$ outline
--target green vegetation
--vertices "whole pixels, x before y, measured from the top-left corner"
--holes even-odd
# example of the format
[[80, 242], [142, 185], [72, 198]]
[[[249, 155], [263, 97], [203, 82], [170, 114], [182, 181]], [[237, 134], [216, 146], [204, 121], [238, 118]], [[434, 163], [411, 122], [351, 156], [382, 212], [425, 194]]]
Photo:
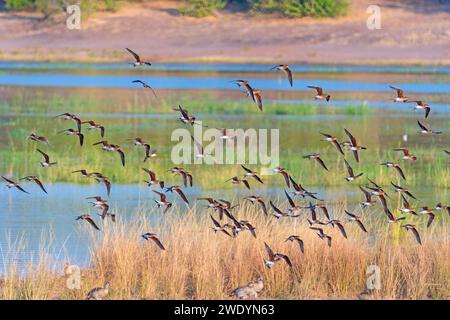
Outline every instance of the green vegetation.
[[[349, 0], [244, 0], [183, 0], [178, 10], [178, 14], [200, 18], [211, 15], [218, 11], [229, 8], [253, 14], [272, 14], [295, 18], [308, 16], [313, 17], [332, 17], [343, 15], [347, 12], [349, 5]], [[6, 0], [6, 8], [10, 10], [29, 10], [43, 13], [46, 17], [57, 12], [61, 12], [65, 5], [64, 0]], [[116, 11], [120, 3], [133, 2], [133, 0], [125, 0], [121, 1], [113, 0], [78, 0], [85, 17], [96, 11]]]
[[227, 4], [228, 0], [186, 0], [187, 4], [184, 6], [178, 9], [179, 14], [188, 16], [199, 17], [197, 18], [208, 16], [214, 13], [214, 11], [224, 9]]
[[265, 13], [280, 14], [287, 17], [303, 17], [307, 16], [314, 17], [333, 17], [343, 15], [347, 12], [350, 3], [346, 0], [268, 0], [257, 0], [254, 4], [252, 11], [260, 13]]

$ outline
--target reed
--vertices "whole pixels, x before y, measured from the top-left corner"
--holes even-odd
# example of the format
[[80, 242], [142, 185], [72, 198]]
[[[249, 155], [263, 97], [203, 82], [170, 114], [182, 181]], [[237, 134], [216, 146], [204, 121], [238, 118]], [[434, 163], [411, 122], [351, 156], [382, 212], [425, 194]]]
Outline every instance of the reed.
[[[261, 274], [266, 282], [261, 298], [286, 299], [353, 299], [366, 288], [366, 271], [369, 265], [377, 265], [381, 272], [381, 289], [375, 290], [370, 299], [448, 299], [449, 250], [448, 241], [448, 224], [446, 215], [429, 229], [420, 228], [423, 245], [418, 245], [409, 233], [397, 225], [388, 224], [377, 216], [383, 214], [379, 211], [362, 213], [369, 234], [363, 234], [356, 225], [345, 223], [349, 239], [344, 239], [336, 229], [326, 226], [324, 230], [334, 238], [331, 249], [308, 227], [304, 217], [296, 219], [289, 218], [278, 220], [268, 217], [251, 205], [241, 205], [235, 215], [240, 219], [247, 219], [256, 227], [257, 239], [246, 230], [233, 239], [209, 229], [212, 224], [206, 210], [195, 207], [189, 210], [175, 208], [163, 217], [159, 216], [160, 223], [150, 223], [147, 215], [141, 212], [127, 222], [119, 216], [117, 222], [106, 221], [101, 225], [102, 232], [93, 231], [86, 223], [86, 232], [92, 238], [91, 264], [81, 271], [81, 290], [68, 290], [65, 285], [67, 278], [46, 259], [44, 253], [38, 265], [28, 269], [28, 275], [22, 278], [13, 265], [9, 268], [0, 286], [0, 299], [84, 299], [88, 290], [110, 280], [112, 289], [108, 299], [229, 299], [228, 294], [233, 288], [246, 283]], [[292, 270], [283, 262], [277, 263], [272, 270], [264, 268], [263, 261], [265, 257], [264, 241], [277, 251], [289, 255], [293, 264]], [[161, 252], [153, 243], [140, 239], [140, 235], [149, 231], [156, 232], [167, 249]], [[291, 234], [298, 234], [305, 241], [305, 254], [301, 253], [295, 243], [283, 241]], [[345, 221], [343, 211], [344, 203], [333, 208], [332, 215]]]

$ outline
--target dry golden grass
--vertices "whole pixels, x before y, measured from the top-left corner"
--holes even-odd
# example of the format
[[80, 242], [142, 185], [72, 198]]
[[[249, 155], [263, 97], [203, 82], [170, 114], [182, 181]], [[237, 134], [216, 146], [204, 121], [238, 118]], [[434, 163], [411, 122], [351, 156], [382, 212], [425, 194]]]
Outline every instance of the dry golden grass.
[[[423, 246], [418, 245], [409, 232], [399, 228], [400, 224], [388, 225], [380, 212], [376, 211], [362, 213], [369, 234], [363, 234], [355, 224], [346, 222], [347, 240], [340, 235], [338, 229], [326, 226], [324, 230], [333, 237], [332, 248], [328, 248], [325, 241], [320, 240], [313, 230], [309, 229], [305, 218], [284, 218], [279, 221], [272, 217], [266, 217], [253, 206], [244, 205], [234, 214], [240, 219], [247, 219], [256, 227], [257, 235], [255, 240], [247, 230], [241, 233], [234, 240], [221, 233], [216, 234], [209, 228], [212, 224], [207, 209], [193, 209], [187, 212], [175, 208], [167, 213], [161, 224], [156, 227], [149, 225], [147, 216], [140, 212], [133, 221], [125, 223], [119, 219], [115, 224], [110, 221], [103, 223], [101, 234], [86, 226], [92, 237], [92, 267], [81, 271], [81, 290], [70, 290], [66, 288], [66, 278], [44, 254], [41, 258], [41, 263], [29, 269], [28, 276], [21, 278], [13, 267], [0, 284], [0, 299], [84, 299], [91, 288], [101, 286], [106, 281], [112, 282], [108, 299], [229, 299], [227, 292], [256, 278], [260, 273], [265, 280], [265, 287], [259, 298], [267, 299], [355, 299], [366, 287], [366, 270], [369, 265], [379, 265], [381, 272], [381, 288], [370, 297], [377, 299], [448, 299], [449, 257], [447, 217], [444, 213], [437, 218], [433, 226], [427, 231], [424, 227], [425, 217], [416, 218], [422, 236]], [[264, 240], [276, 251], [289, 255], [293, 264], [292, 270], [282, 261], [269, 270], [262, 265], [265, 257]], [[159, 250], [154, 243], [145, 241], [139, 236], [148, 231], [157, 232], [167, 251]], [[299, 235], [305, 241], [305, 254], [301, 253], [295, 243], [283, 241], [291, 234]], [[337, 207], [331, 215], [344, 220], [342, 209]]]

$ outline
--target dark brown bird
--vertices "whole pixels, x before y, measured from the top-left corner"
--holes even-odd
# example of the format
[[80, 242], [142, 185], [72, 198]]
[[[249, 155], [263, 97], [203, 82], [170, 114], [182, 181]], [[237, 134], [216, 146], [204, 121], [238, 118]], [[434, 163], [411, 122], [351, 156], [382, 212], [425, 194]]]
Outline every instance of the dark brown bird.
[[320, 154], [318, 153], [307, 155], [302, 157], [305, 159], [309, 159], [317, 161], [324, 169], [328, 171], [328, 169], [325, 164], [323, 160], [320, 158]]
[[419, 232], [417, 230], [415, 225], [410, 224], [406, 224], [401, 226], [402, 227], [412, 232], [417, 242], [421, 245], [422, 245], [421, 238]]
[[258, 196], [247, 196], [249, 197], [245, 197], [244, 199], [249, 201], [253, 204], [258, 204], [260, 208], [261, 208], [266, 216], [268, 215], [268, 212], [264, 201], [262, 197]]
[[238, 184], [242, 183], [247, 187], [245, 188], [250, 189], [250, 186], [247, 180], [245, 179], [239, 179], [239, 178], [235, 176], [236, 177], [233, 177], [225, 181], [226, 182], [231, 181], [233, 185], [234, 184]]
[[289, 267], [292, 267], [292, 264], [288, 256], [280, 253], [274, 253], [270, 247], [266, 242], [264, 242], [267, 255], [268, 255], [268, 259], [266, 260], [264, 260], [266, 267], [270, 269], [271, 268], [275, 265], [274, 264], [282, 259], [286, 262]]
[[359, 162], [359, 156], [358, 151], [361, 150], [365, 150], [368, 148], [358, 145], [358, 144], [355, 138], [348, 130], [344, 128], [344, 130], [346, 134], [350, 140], [350, 144], [349, 148], [353, 153], [356, 162]]
[[414, 155], [411, 155], [409, 152], [408, 148], [397, 148], [393, 150], [396, 151], [402, 151], [404, 155], [402, 158], [403, 160], [416, 161], [417, 159], [418, 158]]
[[101, 230], [99, 228], [89, 214], [84, 214], [79, 216], [74, 220], [82, 220], [86, 221], [93, 227], [97, 230]]
[[102, 145], [102, 150], [116, 152], [120, 155], [122, 165], [125, 166], [125, 155], [120, 146], [118, 145], [113, 144], [109, 144], [107, 140], [103, 140], [95, 143], [92, 145]]
[[353, 181], [357, 179], [358, 178], [364, 174], [362, 173], [360, 173], [355, 176], [352, 168], [346, 159], [344, 159], [344, 162], [346, 166], [347, 171], [349, 175], [349, 176], [344, 178], [348, 181]]
[[428, 128], [423, 124], [419, 121], [417, 119], [417, 122], [419, 126], [422, 129], [418, 132], [420, 133], [425, 134], [442, 134], [442, 131], [434, 131]]
[[394, 102], [408, 102], [409, 98], [404, 96], [404, 91], [400, 88], [390, 85], [389, 87], [394, 90], [396, 91], [397, 96], [394, 100]]
[[164, 207], [165, 206], [166, 208], [163, 213], [165, 213], [172, 207], [172, 203], [171, 203], [166, 200], [166, 196], [165, 194], [158, 191], [153, 190], [153, 192], [157, 193], [160, 197], [160, 200], [154, 200], [158, 208]]
[[290, 215], [286, 212], [281, 211], [278, 207], [275, 206], [271, 200], [269, 201], [271, 208], [272, 208], [274, 212], [273, 215], [276, 217], [274, 218], [280, 219], [282, 217], [286, 217]]
[[150, 66], [152, 65], [150, 64], [152, 63], [141, 60], [140, 56], [136, 53], [130, 49], [128, 48], [124, 48], [134, 57], [135, 61], [132, 64], [134, 67], [147, 65]]
[[362, 187], [360, 185], [360, 190], [364, 193], [365, 199], [365, 201], [361, 202], [361, 204], [365, 209], [365, 207], [374, 206], [372, 205], [376, 202], [374, 201], [372, 201], [372, 194], [368, 191]]
[[181, 198], [186, 204], [189, 204], [189, 202], [182, 190], [180, 186], [171, 186], [166, 188], [166, 192], [171, 192], [175, 191]]
[[185, 109], [180, 106], [182, 105], [179, 105], [178, 108], [173, 108], [174, 111], [178, 111], [181, 113], [181, 117], [179, 119], [182, 123], [186, 124], [197, 125], [204, 127], [209, 127], [200, 123], [196, 122], [196, 117], [189, 114], [188, 110]]
[[139, 83], [145, 88], [146, 88], [150, 89], [155, 97], [156, 99], [157, 97], [157, 96], [153, 88], [145, 82], [141, 80], [135, 80], [131, 82], [134, 83]]
[[57, 132], [60, 133], [66, 133], [66, 135], [78, 136], [79, 140], [80, 146], [83, 146], [84, 136], [80, 131], [70, 128]]
[[365, 227], [361, 221], [359, 216], [356, 216], [355, 214], [348, 212], [350, 211], [345, 210], [345, 212], [349, 217], [349, 221], [355, 221], [358, 225], [362, 231], [367, 233], [367, 231]]
[[414, 195], [410, 192], [409, 191], [407, 188], [403, 187], [400, 186], [395, 184], [391, 181], [391, 184], [394, 188], [396, 192], [403, 193], [416, 200], [417, 200]]
[[223, 226], [216, 220], [214, 218], [211, 214], [210, 217], [213, 222], [214, 226], [210, 228], [215, 232], [215, 233], [219, 231], [224, 233], [229, 236], [232, 237], [228, 231], [226, 230], [224, 226]]
[[107, 190], [107, 194], [109, 198], [111, 190], [111, 183], [108, 178], [102, 175], [101, 173], [96, 172], [90, 174], [93, 175], [97, 182], [103, 182]]
[[323, 100], [330, 101], [331, 95], [327, 94], [324, 94], [323, 90], [322, 88], [318, 86], [313, 86], [309, 85], [306, 87], [313, 89], [315, 89], [317, 92], [316, 96], [313, 98], [316, 100]]
[[254, 94], [254, 89], [252, 88], [247, 80], [245, 80], [239, 79], [241, 80], [236, 80], [230, 81], [234, 83], [239, 87], [240, 87], [244, 86], [246, 90], [247, 95], [251, 97], [254, 102], [256, 102], [256, 100]]
[[310, 229], [315, 230], [319, 238], [323, 240], [326, 239], [328, 247], [331, 247], [332, 243], [332, 237], [324, 233], [323, 229], [321, 228], [310, 226]]
[[289, 83], [292, 88], [293, 84], [293, 79], [292, 72], [289, 67], [290, 66], [286, 65], [281, 64], [276, 66], [275, 66], [270, 69], [272, 70], [276, 70], [283, 71], [286, 75], [288, 79]]
[[414, 101], [417, 105], [415, 107], [416, 110], [424, 110], [425, 112], [425, 118], [427, 118], [430, 112], [430, 106], [422, 101]]
[[295, 182], [291, 176], [289, 176], [289, 178], [293, 187], [295, 191], [292, 192], [292, 194], [301, 196], [304, 198], [307, 196], [317, 200], [321, 200], [314, 196], [318, 193], [314, 193], [310, 192], [304, 188], [303, 187], [302, 185]]
[[343, 155], [344, 155], [344, 153], [339, 142], [338, 142], [336, 137], [329, 134], [323, 133], [319, 133], [325, 137], [324, 141], [327, 141], [333, 144], [338, 151]]
[[425, 206], [421, 208], [421, 211], [419, 211], [419, 214], [425, 214], [429, 216], [429, 218], [427, 222], [427, 228], [429, 228], [434, 220], [435, 218], [435, 213], [434, 215], [433, 210], [430, 209], [426, 206]]
[[406, 180], [406, 178], [399, 164], [391, 162], [386, 162], [379, 164], [385, 166], [389, 168], [394, 168], [403, 179]]
[[27, 137], [27, 139], [38, 142], [40, 142], [46, 145], [50, 145], [47, 139], [43, 136], [39, 136], [32, 132]]
[[304, 242], [299, 236], [295, 235], [290, 235], [285, 241], [285, 242], [289, 241], [294, 242], [295, 240], [299, 246], [300, 251], [303, 253], [304, 253]]
[[37, 176], [33, 176], [31, 175], [19, 179], [19, 180], [23, 180], [32, 181], [38, 185], [41, 189], [41, 190], [47, 194], [47, 192], [42, 183]]
[[337, 226], [339, 230], [345, 239], [347, 239], [347, 235], [345, 229], [340, 220], [333, 219], [328, 221], [328, 224], [330, 224], [334, 227], [335, 226]]
[[147, 181], [146, 179], [145, 181], [148, 185], [150, 187], [154, 185], [159, 185], [162, 189], [164, 186], [164, 181], [162, 181], [156, 178], [156, 174], [152, 171], [146, 168], [142, 168], [142, 170], [146, 172], [149, 176], [149, 180]]
[[50, 162], [50, 157], [45, 153], [39, 149], [36, 150], [44, 157], [44, 161], [40, 162], [41, 166], [44, 167], [50, 167], [57, 164], [57, 162]]
[[282, 174], [281, 175], [284, 177], [287, 187], [290, 188], [290, 182], [289, 175], [285, 168], [279, 167], [277, 167], [272, 170], [276, 173]]
[[143, 234], [142, 237], [143, 238], [146, 240], [152, 240], [161, 250], [165, 250], [165, 248], [161, 242], [158, 238], [155, 233], [148, 233], [150, 232]]
[[88, 124], [90, 125], [86, 128], [89, 130], [94, 130], [92, 129], [100, 130], [100, 133], [101, 137], [104, 137], [105, 131], [105, 127], [94, 122], [95, 121], [89, 120], [88, 121], [84, 121], [80, 123], [83, 124]]
[[259, 176], [258, 177], [257, 173], [249, 169], [242, 165], [241, 166], [246, 172], [244, 174], [244, 178], [247, 177], [252, 177], [256, 180], [262, 184], [263, 184], [263, 182]]
[[28, 194], [30, 193], [26, 191], [19, 185], [19, 183], [9, 179], [3, 176], [1, 177], [7, 182], [6, 187], [11, 188], [16, 188], [21, 191]]
[[60, 114], [54, 117], [56, 118], [63, 117], [64, 120], [71, 120], [75, 122], [77, 126], [78, 131], [81, 132], [81, 121], [78, 117], [73, 114], [66, 112], [67, 113]]

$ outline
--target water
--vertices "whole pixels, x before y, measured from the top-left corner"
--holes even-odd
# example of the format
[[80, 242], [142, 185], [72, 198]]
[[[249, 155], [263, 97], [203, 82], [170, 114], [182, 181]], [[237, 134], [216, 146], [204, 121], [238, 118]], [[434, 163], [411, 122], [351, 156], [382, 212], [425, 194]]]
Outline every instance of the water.
[[[258, 72], [265, 78], [252, 75], [249, 79], [254, 86], [262, 90], [304, 91], [307, 84], [321, 85], [334, 92], [358, 91], [372, 93], [382, 93], [389, 97], [394, 94], [387, 85], [390, 74], [425, 73], [435, 75], [450, 75], [450, 67], [292, 66], [295, 72], [324, 72], [306, 81], [296, 76], [294, 88], [289, 87], [286, 80], [277, 73], [267, 71], [271, 66], [172, 64], [152, 66], [152, 70], [183, 71], [178, 75], [111, 74], [111, 70], [134, 70], [125, 64], [76, 64], [0, 62], [0, 86], [8, 86], [14, 90], [25, 86], [31, 91], [46, 87], [57, 93], [64, 88], [88, 87], [93, 88], [135, 88], [131, 81], [137, 78], [147, 81], [156, 89], [170, 89], [177, 93], [184, 89], [229, 90], [239, 90], [228, 80], [240, 78], [242, 72]], [[91, 207], [86, 197], [96, 195], [105, 196], [105, 187], [100, 184], [44, 182], [49, 194], [45, 195], [33, 183], [22, 183], [30, 195], [0, 185], [0, 252], [3, 262], [0, 266], [0, 274], [11, 261], [23, 267], [31, 261], [37, 261], [40, 248], [43, 244], [54, 259], [61, 260], [66, 257], [73, 263], [85, 265], [89, 262], [90, 229], [84, 221], [74, 221], [79, 214], [90, 213], [98, 221], [97, 210]], [[358, 130], [370, 150], [382, 147], [385, 141], [394, 140], [396, 148], [402, 144], [401, 137], [407, 132], [409, 146], [430, 149], [435, 146], [448, 149], [449, 113], [450, 109], [444, 100], [432, 104], [432, 115], [427, 121], [447, 133], [441, 136], [428, 139], [418, 136], [415, 119], [424, 117], [422, 112], [414, 112], [410, 104], [397, 104], [379, 100], [366, 102], [375, 112], [365, 115], [319, 113], [311, 115], [282, 115], [257, 113], [243, 115], [195, 114], [213, 127], [223, 127], [225, 123], [236, 128], [252, 127], [257, 128], [280, 128], [282, 156], [297, 159], [300, 155], [319, 150], [333, 167], [335, 150], [319, 139], [318, 129], [334, 132], [341, 131], [344, 126]], [[107, 136], [112, 142], [142, 134], [151, 137], [152, 145], [156, 145], [161, 153], [160, 162], [147, 164], [167, 169], [172, 166], [169, 156], [170, 148], [168, 132], [181, 126], [173, 114], [146, 113], [119, 111], [116, 106], [111, 106], [111, 112], [100, 112], [96, 108], [80, 114], [81, 118], [99, 119], [107, 128]], [[1, 174], [22, 176], [36, 170], [50, 179], [52, 175], [36, 167], [37, 159], [11, 159], [5, 156], [9, 153], [29, 148], [24, 138], [29, 131], [37, 128], [47, 133], [70, 126], [66, 123], [48, 121], [50, 114], [45, 110], [12, 112], [0, 110]], [[139, 211], [156, 224], [164, 216], [154, 206], [155, 194], [142, 182], [143, 177], [130, 172], [139, 170], [137, 150], [127, 147], [131, 165], [126, 168], [127, 183], [113, 183], [110, 205], [113, 211], [124, 221], [133, 219]], [[242, 201], [242, 195], [258, 194], [271, 199], [284, 199], [283, 187], [269, 185], [259, 190], [257, 185], [252, 191], [222, 189], [223, 181], [207, 184], [208, 179], [200, 178], [193, 188], [188, 188], [184, 191], [194, 207], [196, 197], [211, 196]], [[306, 187], [317, 193], [331, 205], [347, 201], [352, 204], [362, 200], [362, 194], [351, 185], [324, 188], [307, 185], [308, 177], [296, 174], [296, 179], [306, 180]], [[446, 80], [436, 83], [418, 76], [417, 81], [396, 83], [408, 92], [429, 95], [450, 93], [450, 81]], [[413, 191], [420, 200], [420, 204], [431, 206], [440, 201], [449, 201], [449, 192], [443, 188], [429, 187], [429, 180], [422, 185], [414, 186]], [[325, 110], [362, 103], [349, 95], [338, 101], [318, 104]], [[367, 72], [367, 79], [359, 81], [334, 78], [333, 72]], [[266, 101], [293, 104], [314, 104], [314, 101], [285, 97]], [[70, 138], [63, 136], [53, 136], [55, 152], [65, 147]], [[78, 166], [75, 149], [68, 149], [62, 161]], [[13, 252], [8, 247], [18, 239], [23, 239], [26, 245]], [[386, 83], [370, 80], [373, 73], [386, 73]], [[407, 168], [408, 172], [424, 169], [423, 164], [419, 163]], [[73, 71], [96, 70], [96, 74], [80, 74]], [[89, 143], [99, 141], [89, 133], [86, 138]], [[197, 71], [219, 71], [205, 76]], [[176, 206], [182, 208], [186, 206], [175, 197]], [[181, 182], [170, 176], [169, 185]], [[114, 165], [113, 157], [107, 157], [107, 165]], [[193, 168], [196, 177], [201, 175], [201, 170]], [[211, 170], [207, 174], [218, 175], [222, 172]], [[107, 173], [114, 178], [114, 171]], [[51, 104], [50, 94], [46, 93]], [[94, 167], [105, 164], [96, 163]]]

